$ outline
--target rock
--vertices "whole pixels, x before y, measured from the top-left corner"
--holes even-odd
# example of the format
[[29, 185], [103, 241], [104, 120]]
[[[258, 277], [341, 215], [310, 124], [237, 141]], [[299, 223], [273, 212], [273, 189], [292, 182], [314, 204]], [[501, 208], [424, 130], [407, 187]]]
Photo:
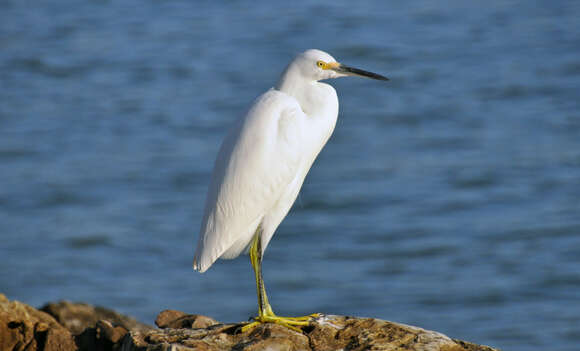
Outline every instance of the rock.
[[155, 321], [155, 324], [160, 328], [168, 328], [174, 321], [188, 315], [184, 312], [173, 310], [165, 310], [161, 312], [160, 312], [157, 317]]
[[130, 331], [146, 332], [153, 329], [153, 327], [139, 322], [132, 318], [102, 307], [97, 307], [82, 303], [73, 303], [64, 301], [47, 304], [39, 310], [17, 301], [9, 301], [4, 295], [0, 294], [0, 351], [8, 350], [21, 351], [51, 351], [55, 350], [72, 351], [96, 351], [119, 350], [125, 336]]
[[58, 322], [69, 330], [75, 335], [81, 334], [86, 328], [95, 327], [98, 321], [102, 320], [109, 321], [112, 325], [121, 327], [126, 330], [145, 331], [154, 327], [138, 322], [133, 318], [118, 313], [112, 310], [103, 307], [95, 306], [83, 303], [74, 303], [67, 301], [61, 301], [56, 303], [49, 303], [40, 308], [43, 311], [54, 317]]
[[[319, 317], [309, 326], [303, 328], [303, 333], [298, 333], [282, 326], [271, 324], [261, 325], [245, 333], [240, 332], [241, 324], [212, 324], [206, 327], [177, 329], [170, 327], [163, 329], [127, 334], [123, 340], [123, 350], [155, 351], [160, 350], [234, 350], [239, 351], [276, 350], [306, 350], [321, 351], [341, 349], [355, 351], [359, 350], [434, 351], [495, 351], [493, 348], [450, 338], [440, 333], [402, 324], [369, 318], [358, 318], [328, 315]], [[189, 315], [176, 311], [163, 311], [157, 319], [158, 326], [179, 325], [178, 321], [200, 319], [199, 315]]]
[[0, 294], [0, 350], [30, 351], [35, 350], [49, 351], [64, 350], [76, 350], [74, 339], [69, 330], [62, 326], [51, 316], [30, 306], [17, 301], [10, 301], [2, 294]]
[[301, 333], [276, 324], [262, 324], [242, 334], [241, 328], [244, 324], [223, 324], [205, 316], [187, 314], [179, 311], [167, 310], [157, 315], [156, 324], [162, 329], [156, 329], [110, 310], [85, 304], [65, 302], [52, 303], [43, 307], [49, 314], [17, 301], [10, 301], [0, 293], [0, 351], [54, 351], [58, 350], [83, 351], [190, 351], [194, 350], [203, 351], [229, 350], [238, 351], [278, 350], [282, 351], [305, 350], [316, 351], [339, 350], [360, 351], [369, 350], [418, 351], [492, 351], [496, 349], [450, 338], [440, 333], [402, 324], [376, 319], [323, 315], [313, 321], [309, 326], [303, 327]]
[[155, 324], [160, 328], [206, 328], [216, 324], [218, 324], [218, 322], [211, 318], [206, 316], [191, 314], [187, 314], [183, 312], [179, 311], [171, 310], [164, 310], [156, 317]]
[[56, 303], [51, 303], [44, 305], [41, 309], [54, 317], [58, 322], [71, 331], [75, 338], [76, 343], [80, 351], [85, 351], [118, 350], [122, 340], [129, 331], [139, 331], [144, 332], [153, 329], [153, 327], [139, 322], [132, 318], [103, 307], [95, 306], [83, 303], [74, 303], [66, 301], [61, 301]]
[[101, 338], [110, 342], [113, 344], [118, 343], [128, 332], [128, 330], [120, 326], [113, 326], [109, 321], [103, 320], [97, 321], [96, 329], [97, 333]]
[[120, 342], [129, 331], [121, 326], [114, 326], [109, 321], [101, 320], [97, 322], [95, 327], [91, 328], [86, 328], [81, 334], [76, 336], [75, 338], [79, 351], [93, 351], [120, 350]]

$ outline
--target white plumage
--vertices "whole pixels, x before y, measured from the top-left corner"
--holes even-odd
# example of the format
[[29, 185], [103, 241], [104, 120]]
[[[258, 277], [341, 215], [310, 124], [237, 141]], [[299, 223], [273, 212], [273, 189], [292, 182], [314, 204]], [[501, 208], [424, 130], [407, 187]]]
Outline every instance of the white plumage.
[[[234, 258], [247, 249], [259, 224], [262, 224], [262, 252], [266, 248], [276, 229], [295, 201], [310, 166], [332, 133], [338, 115], [338, 101], [335, 90], [329, 85], [315, 81], [287, 79], [289, 75], [301, 70], [299, 63], [314, 57], [333, 63], [332, 57], [317, 50], [309, 50], [300, 56], [289, 66], [277, 87], [258, 97], [247, 114], [234, 125], [222, 145], [215, 164], [206, 202], [199, 240], [194, 262], [194, 269], [205, 272], [217, 258]], [[321, 100], [324, 104], [312, 104]]]
[[257, 98], [247, 114], [234, 125], [222, 145], [215, 163], [207, 197], [201, 229], [193, 265], [194, 269], [204, 273], [218, 258], [232, 259], [236, 257], [249, 248], [257, 229], [261, 224], [261, 248], [263, 253], [275, 231], [294, 203], [307, 173], [315, 159], [333, 132], [338, 114], [338, 101], [336, 91], [329, 85], [318, 81], [350, 75], [359, 75], [379, 79], [387, 79], [378, 75], [339, 64], [328, 53], [312, 49], [297, 56], [287, 67], [276, 86]]

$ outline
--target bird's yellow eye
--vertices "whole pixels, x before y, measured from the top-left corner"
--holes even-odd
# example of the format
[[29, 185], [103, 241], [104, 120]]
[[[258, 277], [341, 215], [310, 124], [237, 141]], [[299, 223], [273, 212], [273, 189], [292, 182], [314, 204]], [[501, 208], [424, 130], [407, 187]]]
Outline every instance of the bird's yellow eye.
[[326, 63], [323, 61], [317, 61], [317, 66], [323, 69], [326, 69]]

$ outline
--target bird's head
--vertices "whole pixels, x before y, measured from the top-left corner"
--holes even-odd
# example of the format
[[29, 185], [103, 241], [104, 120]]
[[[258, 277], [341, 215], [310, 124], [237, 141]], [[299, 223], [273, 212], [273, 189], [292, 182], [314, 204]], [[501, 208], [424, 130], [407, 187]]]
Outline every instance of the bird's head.
[[357, 76], [380, 80], [387, 80], [389, 79], [381, 75], [348, 66], [338, 62], [329, 54], [323, 51], [315, 49], [310, 49], [298, 55], [291, 64], [293, 66], [300, 72], [300, 75], [306, 79], [315, 81], [348, 76]]

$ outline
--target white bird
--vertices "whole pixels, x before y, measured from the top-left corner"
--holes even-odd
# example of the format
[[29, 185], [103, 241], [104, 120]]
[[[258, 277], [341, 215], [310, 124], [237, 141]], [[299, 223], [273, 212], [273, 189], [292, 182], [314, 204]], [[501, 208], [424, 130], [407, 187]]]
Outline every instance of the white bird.
[[275, 315], [268, 301], [261, 272], [262, 256], [275, 231], [295, 201], [305, 178], [315, 159], [333, 132], [337, 120], [339, 104], [335, 89], [319, 80], [355, 75], [380, 80], [389, 80], [384, 76], [339, 64], [330, 54], [312, 48], [300, 54], [287, 66], [276, 86], [257, 98], [245, 116], [237, 121], [222, 144], [215, 163], [207, 197], [193, 268], [203, 273], [219, 258], [232, 259], [244, 252], [249, 252], [256, 279], [258, 299], [258, 317], [241, 329], [245, 331], [261, 323], [274, 322], [298, 331], [297, 327], [307, 325], [316, 314], [303, 317], [280, 317]]

